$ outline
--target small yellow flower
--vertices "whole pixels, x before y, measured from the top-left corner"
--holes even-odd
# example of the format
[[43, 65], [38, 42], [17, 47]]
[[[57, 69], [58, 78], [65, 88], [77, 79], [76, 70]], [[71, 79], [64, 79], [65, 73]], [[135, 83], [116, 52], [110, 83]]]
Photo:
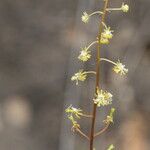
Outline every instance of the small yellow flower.
[[113, 144], [111, 144], [107, 150], [114, 150], [115, 148]]
[[113, 33], [112, 35], [113, 31], [112, 29], [111, 31], [109, 26], [107, 29], [107, 26], [104, 30], [103, 34], [102, 32], [102, 37], [106, 39], [111, 39], [113, 37]]
[[121, 10], [124, 12], [128, 12], [129, 10], [129, 6], [128, 5], [123, 3], [121, 7]]
[[102, 33], [100, 43], [103, 44], [109, 44], [109, 38], [110, 40], [113, 36], [113, 33], [112, 35], [113, 31], [112, 29], [111, 31], [109, 26], [108, 28], [104, 22], [103, 24], [105, 28], [103, 32]]
[[84, 23], [88, 23], [88, 22], [90, 18], [90, 16], [86, 13], [88, 12], [83, 12], [83, 14], [81, 18]]
[[71, 129], [74, 133], [78, 128], [79, 130], [80, 126], [78, 123], [74, 123]]
[[75, 121], [73, 116], [72, 115], [68, 115], [68, 119], [74, 124], [78, 122], [76, 121]]
[[79, 72], [75, 73], [75, 75], [71, 77], [72, 82], [73, 81], [76, 81], [76, 85], [78, 85], [78, 82], [81, 81], [85, 81], [87, 76], [87, 73], [82, 70], [79, 70]]
[[119, 60], [117, 63], [116, 61], [116, 65], [113, 67], [113, 71], [118, 74], [122, 75], [126, 75], [128, 73], [128, 69], [127, 69], [124, 67], [126, 66], [121, 63], [120, 62]]
[[86, 48], [82, 48], [82, 49], [79, 56], [78, 55], [78, 59], [79, 59], [85, 62], [85, 61], [89, 61], [87, 60], [91, 58], [91, 53], [90, 55], [91, 52], [85, 47]]
[[67, 113], [71, 116], [75, 115], [77, 118], [80, 118], [81, 114], [82, 116], [82, 111], [83, 110], [72, 107], [72, 105], [71, 105], [64, 111]]
[[113, 123], [113, 117], [115, 110], [115, 108], [111, 108], [111, 109], [110, 113], [107, 117], [103, 122], [107, 124], [109, 123]]
[[72, 130], [74, 133], [76, 129], [80, 128], [80, 126], [77, 122], [72, 115], [69, 115], [68, 118], [72, 123], [73, 124], [72, 129]]
[[109, 42], [108, 38], [104, 38], [102, 34], [102, 36], [100, 42], [102, 44], [109, 44]]
[[97, 98], [93, 99], [94, 103], [97, 104], [98, 107], [103, 106], [104, 106], [108, 105], [112, 103], [112, 99], [113, 95], [110, 93], [109, 92], [97, 89], [97, 94], [95, 95], [96, 97]]

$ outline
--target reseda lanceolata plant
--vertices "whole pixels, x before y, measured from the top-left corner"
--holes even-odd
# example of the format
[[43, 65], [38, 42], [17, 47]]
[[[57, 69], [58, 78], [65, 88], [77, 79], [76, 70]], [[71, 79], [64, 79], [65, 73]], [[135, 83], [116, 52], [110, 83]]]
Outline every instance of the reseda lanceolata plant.
[[[104, 128], [99, 131], [95, 134], [95, 129], [96, 111], [98, 107], [106, 106], [112, 104], [112, 100], [113, 96], [110, 92], [107, 91], [102, 89], [99, 82], [100, 82], [100, 63], [101, 61], [105, 61], [110, 63], [113, 65], [112, 70], [116, 73], [122, 76], [127, 74], [128, 73], [128, 69], [126, 69], [124, 65], [118, 60], [115, 62], [106, 58], [102, 58], [100, 55], [100, 51], [103, 44], [104, 45], [109, 44], [111, 39], [113, 38], [113, 35], [114, 31], [107, 25], [106, 24], [106, 15], [107, 13], [111, 13], [113, 11], [117, 11], [128, 12], [129, 8], [130, 7], [126, 4], [122, 3], [121, 7], [119, 8], [109, 8], [108, 5], [108, 1], [110, 0], [104, 0], [104, 6], [102, 11], [96, 11], [90, 14], [86, 13], [88, 12], [83, 12], [83, 14], [81, 18], [84, 23], [88, 23], [90, 19], [93, 15], [98, 15], [101, 17], [98, 36], [95, 41], [92, 42], [87, 46], [81, 49], [78, 59], [84, 62], [88, 61], [91, 57], [91, 53], [90, 48], [97, 43], [96, 67], [96, 71], [85, 71], [81, 69], [76, 73], [72, 76], [71, 81], [75, 81], [76, 85], [78, 85], [80, 81], [85, 81], [89, 73], [90, 74], [94, 74], [96, 77], [95, 89], [94, 93], [93, 104], [93, 110], [92, 114], [88, 115], [86, 114], [80, 109], [74, 108], [71, 104], [66, 110], [66, 112], [68, 116], [68, 118], [72, 123], [72, 131], [80, 134], [88, 140], [89, 140], [90, 146], [90, 150], [94, 150], [93, 143], [95, 137], [102, 134], [103, 132], [107, 130], [107, 129], [113, 121], [113, 117], [115, 110], [115, 108], [111, 108], [110, 112], [107, 116], [105, 120], [102, 122], [105, 124]], [[91, 127], [90, 134], [89, 136], [85, 134], [81, 131], [80, 125], [78, 124], [77, 120], [81, 118], [82, 117], [86, 117], [91, 118]], [[115, 148], [113, 144], [111, 144], [108, 148], [107, 150], [114, 150]]]

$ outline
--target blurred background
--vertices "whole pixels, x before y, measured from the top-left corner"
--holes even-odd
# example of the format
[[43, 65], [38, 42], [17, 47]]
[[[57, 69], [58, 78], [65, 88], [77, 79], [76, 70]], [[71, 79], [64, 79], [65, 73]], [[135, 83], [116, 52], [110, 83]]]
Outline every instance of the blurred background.
[[[71, 76], [80, 69], [91, 70], [95, 69], [95, 52], [96, 47], [92, 47], [92, 59], [84, 64], [77, 59], [80, 49], [93, 41], [97, 35], [99, 20], [98, 16], [93, 17], [88, 24], [81, 23], [81, 15], [83, 11], [92, 12], [98, 9], [102, 8], [102, 0], [28, 0], [0, 0], [0, 150], [88, 150], [88, 142], [78, 135], [71, 132], [71, 125], [63, 110], [71, 104], [90, 113], [92, 110], [92, 102], [95, 80], [93, 76], [88, 77], [87, 81], [77, 86], [69, 80]], [[105, 150], [111, 142], [116, 146], [116, 150], [150, 150], [150, 144], [150, 74], [150, 0], [125, 0], [124, 2], [129, 4], [130, 8], [129, 13], [115, 12], [111, 13], [107, 18], [107, 23], [115, 31], [114, 36], [109, 46], [104, 46], [101, 55], [114, 60], [120, 59], [126, 65], [129, 70], [128, 76], [124, 78], [114, 74], [111, 70], [112, 66], [106, 63], [101, 63], [101, 85], [104, 89], [112, 92], [114, 96], [114, 102], [112, 106], [116, 108], [115, 123], [106, 132], [95, 140], [95, 146], [96, 150]], [[102, 123], [109, 111], [110, 107], [97, 110], [97, 114], [96, 131], [103, 127]], [[89, 119], [85, 119], [80, 121], [82, 130], [87, 134], [90, 128]], [[123, 2], [119, 0], [110, 0], [109, 7], [120, 7]]]

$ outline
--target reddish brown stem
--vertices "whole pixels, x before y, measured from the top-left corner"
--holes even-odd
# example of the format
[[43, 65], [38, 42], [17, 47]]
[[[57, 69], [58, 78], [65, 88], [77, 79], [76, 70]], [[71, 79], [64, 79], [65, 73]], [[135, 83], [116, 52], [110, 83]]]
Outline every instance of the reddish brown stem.
[[106, 125], [103, 129], [98, 132], [94, 134], [94, 138], [95, 137], [105, 132], [108, 128], [110, 124], [109, 122], [107, 125], [106, 123]]
[[[103, 22], [105, 22], [106, 11], [108, 4], [108, 0], [105, 0], [105, 2], [103, 12], [102, 17], [99, 28], [98, 41], [97, 53], [96, 66], [96, 80], [95, 89], [95, 93], [97, 92], [97, 88], [99, 88], [99, 84], [100, 78], [99, 80], [100, 68], [100, 63], [99, 58], [100, 60], [100, 54], [101, 44], [100, 42], [102, 34], [103, 28]], [[97, 105], [95, 104], [93, 104], [93, 110], [92, 117], [93, 115], [92, 120], [91, 130], [90, 137], [90, 150], [93, 150], [94, 134], [95, 125], [96, 115], [96, 111]]]
[[88, 140], [89, 140], [89, 137], [83, 133], [80, 129], [76, 129], [77, 132]]

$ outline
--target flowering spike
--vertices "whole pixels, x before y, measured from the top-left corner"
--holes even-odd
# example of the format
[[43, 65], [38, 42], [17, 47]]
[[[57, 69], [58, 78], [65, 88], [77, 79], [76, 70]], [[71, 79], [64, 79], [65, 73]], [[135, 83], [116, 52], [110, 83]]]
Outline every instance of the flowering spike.
[[97, 97], [93, 99], [94, 103], [97, 104], [98, 107], [103, 106], [110, 105], [112, 103], [112, 99], [113, 95], [110, 93], [109, 92], [97, 89], [97, 94], [95, 96]]
[[113, 68], [113, 71], [118, 74], [122, 75], [126, 75], [128, 73], [128, 69], [127, 69], [124, 67], [126, 66], [121, 63], [120, 63], [119, 59], [118, 62], [116, 62]]
[[[106, 20], [106, 13], [115, 10], [125, 12], [125, 13], [129, 11], [129, 6], [123, 2], [120, 8], [108, 8], [109, 0], [103, 0], [104, 2], [103, 12], [99, 11], [96, 11], [90, 14], [86, 13], [88, 12], [83, 12], [81, 18], [84, 23], [88, 23], [89, 21], [91, 16], [98, 14], [102, 15], [100, 22], [98, 36], [98, 38], [88, 46], [81, 49], [81, 51], [78, 57], [78, 59], [84, 62], [88, 61], [91, 57], [91, 54], [90, 47], [96, 43], [98, 43], [96, 57], [96, 72], [94, 71], [88, 71], [80, 70], [71, 77], [71, 81], [75, 81], [76, 85], [78, 85], [80, 80], [81, 82], [85, 81], [87, 77], [87, 74], [91, 74], [91, 73], [96, 75], [95, 84], [95, 90], [96, 88], [95, 95], [93, 101], [93, 111], [92, 115], [87, 115], [83, 113], [81, 109], [74, 108], [71, 104], [66, 110], [65, 110], [68, 115], [69, 120], [73, 123], [72, 130], [74, 133], [75, 131], [79, 133], [84, 137], [89, 140], [90, 144], [90, 150], [95, 150], [94, 145], [94, 138], [99, 135], [106, 131], [112, 122], [113, 124], [114, 117], [113, 117], [115, 110], [114, 108], [111, 108], [110, 112], [107, 116], [105, 120], [102, 122], [106, 123], [104, 128], [95, 134], [95, 130], [96, 118], [97, 107], [106, 106], [112, 104], [112, 99], [113, 95], [110, 93], [99, 88], [100, 87], [100, 83], [99, 76], [100, 70], [99, 68], [101, 63], [98, 61], [104, 60], [112, 64], [113, 64], [113, 71], [118, 74], [123, 75], [127, 74], [129, 70], [125, 68], [125, 64], [124, 66], [120, 61], [114, 62], [108, 59], [104, 58], [100, 58], [102, 44], [109, 44], [111, 39], [113, 38], [113, 30], [105, 24]], [[92, 118], [91, 124], [90, 137], [84, 134], [80, 129], [81, 129], [79, 123], [78, 125], [77, 119], [80, 119], [81, 115], [83, 117], [88, 117]], [[107, 149], [108, 150], [113, 150], [115, 149], [114, 145], [111, 144]]]

